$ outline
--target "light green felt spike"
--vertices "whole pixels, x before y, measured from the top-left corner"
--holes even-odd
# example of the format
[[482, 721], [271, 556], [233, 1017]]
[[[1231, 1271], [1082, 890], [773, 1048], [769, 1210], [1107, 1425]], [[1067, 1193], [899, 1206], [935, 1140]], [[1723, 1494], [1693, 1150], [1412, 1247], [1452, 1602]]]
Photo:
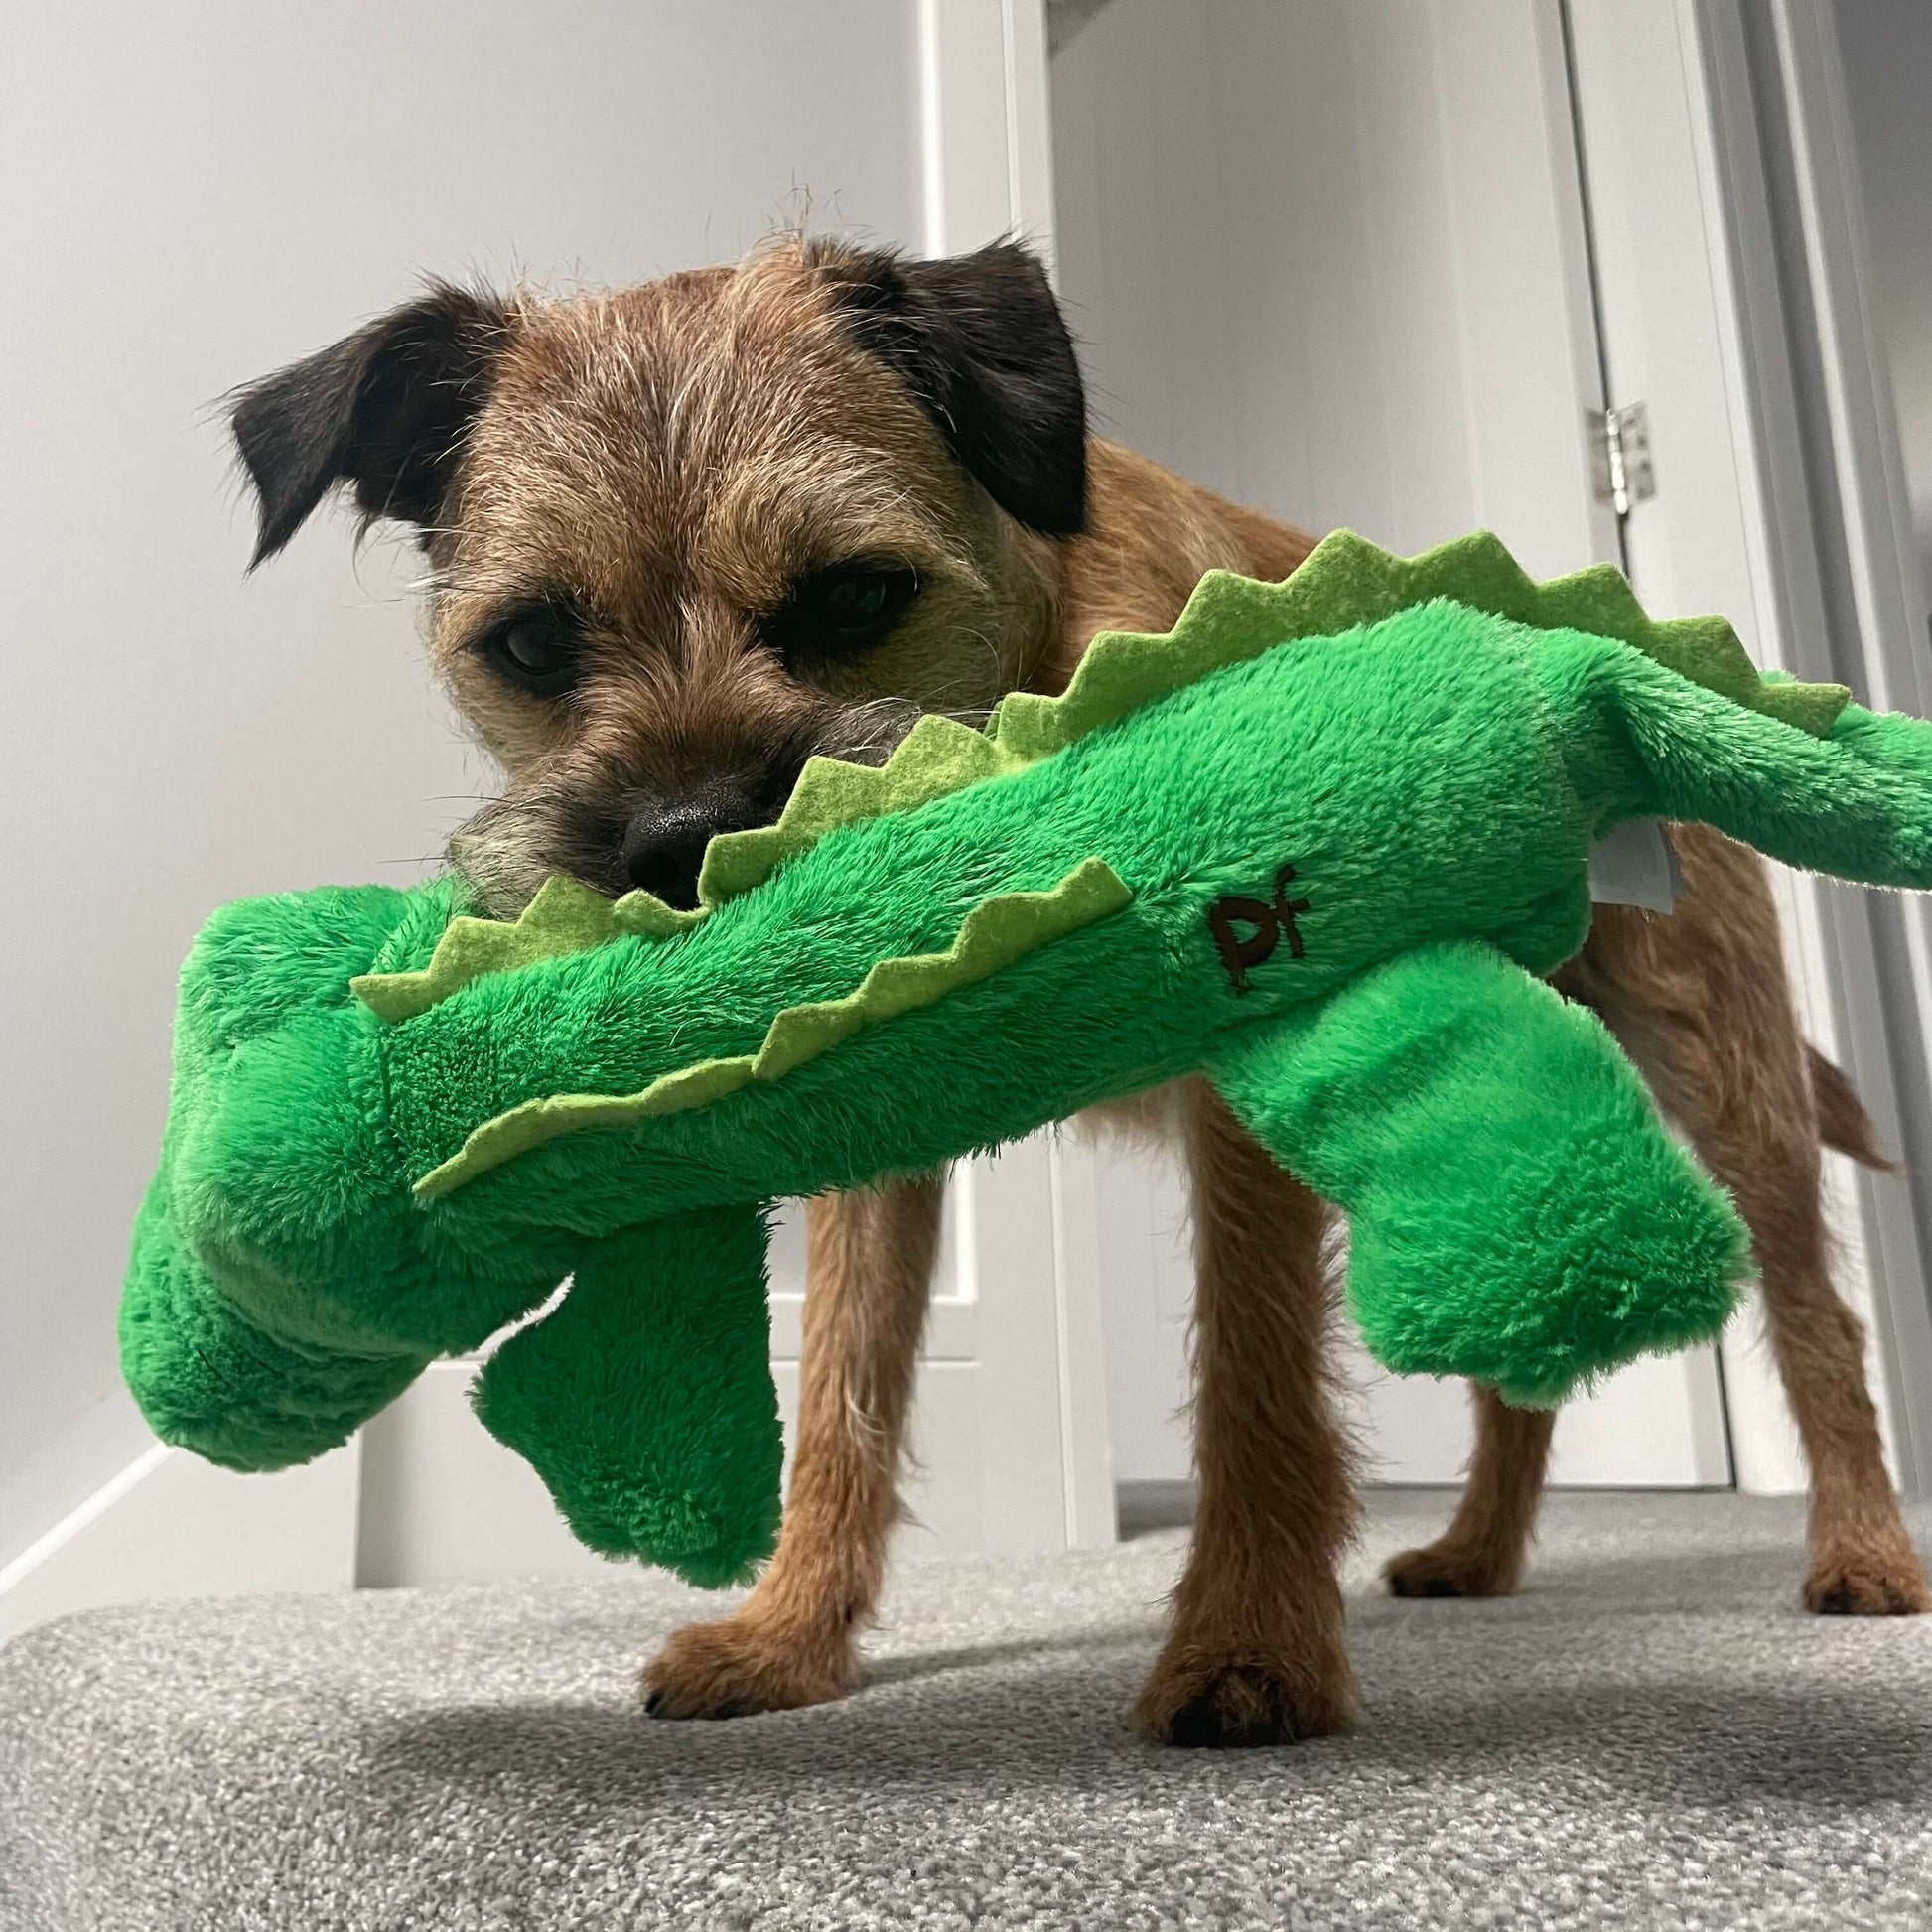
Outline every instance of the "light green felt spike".
[[879, 961], [851, 995], [785, 1009], [772, 1019], [757, 1053], [703, 1061], [661, 1076], [633, 1095], [556, 1094], [534, 1100], [483, 1123], [469, 1136], [460, 1152], [415, 1182], [417, 1197], [430, 1200], [449, 1193], [547, 1140], [593, 1128], [621, 1126], [710, 1104], [756, 1080], [776, 1081], [869, 1026], [879, 1026], [996, 974], [1034, 950], [1124, 907], [1132, 895], [1102, 861], [1085, 861], [1048, 893], [1008, 895], [982, 902], [970, 912], [953, 944], [944, 952]]
[[905, 809], [1012, 768], [1022, 761], [970, 727], [936, 714], [921, 718], [885, 765], [875, 768], [823, 758], [809, 759], [780, 818], [771, 826], [718, 835], [707, 846], [699, 883], [699, 897], [706, 907], [717, 904], [762, 882], [783, 858], [806, 849], [831, 829], [888, 811]]
[[615, 901], [575, 879], [557, 874], [544, 883], [517, 921], [502, 922], [467, 915], [452, 919], [427, 967], [419, 970], [358, 975], [350, 984], [350, 992], [380, 1018], [393, 1022], [413, 1017], [484, 973], [511, 971], [540, 959], [586, 950], [623, 936], [668, 939], [692, 927], [703, 913], [674, 909], [647, 892], [635, 891]]
[[691, 909], [675, 908], [647, 891], [633, 890], [615, 901], [610, 907], [612, 922], [619, 933], [650, 939], [674, 938], [690, 929], [704, 917], [704, 908]]
[[404, 1018], [483, 972], [603, 941], [620, 929], [668, 938], [689, 929], [712, 908], [759, 885], [781, 864], [840, 827], [942, 798], [974, 782], [1023, 767], [1225, 666], [1248, 660], [1285, 641], [1345, 631], [1439, 597], [1536, 627], [1572, 629], [1624, 642], [1700, 685], [1821, 737], [1850, 697], [1845, 687], [1761, 679], [1729, 624], [1719, 617], [1653, 621], [1642, 610], [1622, 575], [1606, 564], [1538, 585], [1492, 534], [1476, 533], [1403, 560], [1345, 529], [1323, 539], [1291, 578], [1271, 585], [1217, 570], [1204, 576], [1171, 633], [1103, 632], [1091, 642], [1063, 694], [1012, 693], [995, 709], [984, 734], [939, 715], [925, 716], [881, 767], [816, 758], [808, 761], [780, 818], [770, 826], [717, 836], [706, 849], [696, 912], [678, 912], [639, 893], [601, 912], [572, 903], [544, 916], [524, 951], [453, 924], [448, 956], [392, 993], [365, 978], [356, 993], [385, 1018]]

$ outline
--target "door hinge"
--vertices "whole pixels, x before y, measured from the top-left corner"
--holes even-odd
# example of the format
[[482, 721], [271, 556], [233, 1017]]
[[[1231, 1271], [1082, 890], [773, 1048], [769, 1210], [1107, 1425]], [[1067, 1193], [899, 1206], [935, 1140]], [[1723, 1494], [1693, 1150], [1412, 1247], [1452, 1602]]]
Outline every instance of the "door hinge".
[[1648, 430], [1647, 405], [1640, 401], [1622, 408], [1587, 412], [1592, 452], [1593, 486], [1596, 499], [1611, 504], [1617, 516], [1628, 516], [1633, 503], [1654, 497], [1656, 486]]

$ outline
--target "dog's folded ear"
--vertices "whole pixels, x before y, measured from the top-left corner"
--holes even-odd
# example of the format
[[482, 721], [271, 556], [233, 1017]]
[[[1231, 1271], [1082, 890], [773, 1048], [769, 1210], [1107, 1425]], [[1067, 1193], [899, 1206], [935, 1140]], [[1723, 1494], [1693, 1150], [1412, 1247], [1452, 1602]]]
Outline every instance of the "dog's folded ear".
[[1084, 529], [1086, 509], [1086, 417], [1084, 391], [1073, 345], [1040, 263], [1025, 246], [1001, 241], [967, 254], [928, 262], [827, 241], [813, 247], [810, 258], [831, 286], [858, 340], [901, 376], [954, 455], [1003, 509], [1035, 530], [1064, 537]]
[[230, 417], [234, 441], [258, 498], [259, 528], [251, 569], [283, 548], [334, 484], [349, 483], [364, 521], [392, 518], [424, 526], [436, 522], [466, 433], [488, 393], [495, 361], [511, 331], [509, 306], [498, 300], [438, 282], [424, 297], [369, 324], [351, 336], [237, 392]]

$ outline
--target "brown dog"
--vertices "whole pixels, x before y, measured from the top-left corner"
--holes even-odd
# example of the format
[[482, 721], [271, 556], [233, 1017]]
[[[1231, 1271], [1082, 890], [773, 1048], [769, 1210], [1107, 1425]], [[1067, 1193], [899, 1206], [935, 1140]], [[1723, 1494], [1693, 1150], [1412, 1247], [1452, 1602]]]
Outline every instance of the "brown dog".
[[[933, 264], [791, 239], [743, 263], [574, 301], [502, 300], [443, 288], [242, 393], [233, 428], [261, 505], [259, 560], [280, 548], [334, 485], [348, 484], [364, 516], [414, 523], [429, 558], [433, 661], [508, 785], [453, 842], [453, 856], [497, 910], [511, 913], [558, 868], [616, 894], [635, 884], [689, 904], [706, 838], [774, 816], [807, 755], [882, 759], [923, 709], [979, 720], [1009, 688], [1057, 689], [1098, 629], [1164, 630], [1209, 567], [1279, 579], [1307, 554], [1311, 540], [1086, 435], [1080, 375], [1058, 311], [1035, 260], [1011, 245]], [[1198, 1518], [1168, 1640], [1136, 1710], [1149, 1736], [1189, 1743], [1267, 1742], [1334, 1731], [1353, 1701], [1335, 1564], [1355, 1522], [1351, 1472], [1329, 1377], [1331, 1291], [1320, 1260], [1325, 1212], [1195, 1083], [1173, 1109], [1191, 1169], [1199, 1267], [1196, 1318]], [[1887, 1485], [1855, 1320], [1830, 1286], [1819, 1203], [1820, 1142], [1876, 1160], [1858, 1099], [1796, 1033], [1771, 902], [1756, 859], [1707, 831], [1677, 832], [1688, 895], [1670, 919], [1606, 907], [1562, 987], [1600, 1012], [1743, 1209], [1756, 1241], [1776, 1355], [1814, 1472], [1808, 1604], [1849, 1613], [1924, 1610], [1928, 1591]], [[665, 1717], [725, 1716], [836, 1698], [857, 1681], [856, 1636], [878, 1598], [897, 1456], [937, 1231], [940, 1183], [917, 1179], [812, 1203], [802, 1391], [792, 1485], [778, 1554], [737, 1615], [677, 1633], [645, 1672], [650, 1710]], [[1400, 1594], [1502, 1592], [1517, 1581], [1541, 1485], [1552, 1421], [1476, 1394], [1480, 1436], [1467, 1492], [1447, 1536], [1389, 1566]]]

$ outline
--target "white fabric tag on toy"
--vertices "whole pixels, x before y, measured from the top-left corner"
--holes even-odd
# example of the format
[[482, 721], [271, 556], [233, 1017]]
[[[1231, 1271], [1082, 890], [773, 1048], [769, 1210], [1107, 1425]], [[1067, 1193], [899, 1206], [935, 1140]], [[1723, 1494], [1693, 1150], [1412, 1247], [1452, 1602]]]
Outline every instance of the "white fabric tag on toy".
[[1625, 820], [1592, 846], [1588, 856], [1587, 874], [1590, 897], [1593, 903], [1627, 904], [1668, 915], [1685, 890], [1681, 868], [1660, 820]]

